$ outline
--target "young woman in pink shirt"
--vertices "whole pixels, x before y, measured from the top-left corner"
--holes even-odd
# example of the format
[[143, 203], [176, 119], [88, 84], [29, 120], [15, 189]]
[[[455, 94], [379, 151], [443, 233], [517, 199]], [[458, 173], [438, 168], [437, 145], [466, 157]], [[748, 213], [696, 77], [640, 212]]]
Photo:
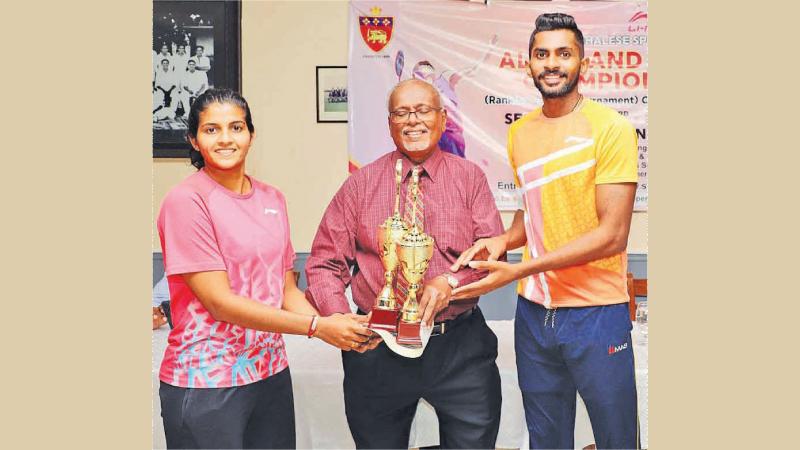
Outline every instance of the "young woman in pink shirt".
[[168, 448], [295, 448], [294, 412], [291, 379], [281, 332], [319, 338], [339, 349], [365, 351], [371, 334], [361, 316], [339, 314], [321, 318], [296, 285], [292, 269], [295, 255], [291, 244], [285, 198], [278, 190], [245, 174], [245, 160], [256, 133], [248, 104], [238, 93], [227, 89], [212, 89], [199, 96], [191, 107], [187, 136], [192, 146], [191, 161], [199, 170], [174, 187], [163, 200], [157, 223], [169, 285], [173, 326], [160, 370], [160, 399]]

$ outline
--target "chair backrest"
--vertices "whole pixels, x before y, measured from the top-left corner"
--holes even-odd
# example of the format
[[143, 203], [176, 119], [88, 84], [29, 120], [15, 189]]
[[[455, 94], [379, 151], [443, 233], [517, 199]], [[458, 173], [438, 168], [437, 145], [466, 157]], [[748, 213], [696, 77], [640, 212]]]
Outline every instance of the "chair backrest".
[[629, 298], [629, 312], [631, 321], [635, 321], [636, 303], [636, 296], [647, 296], [647, 279], [634, 279], [633, 274], [629, 272], [627, 275], [627, 286]]

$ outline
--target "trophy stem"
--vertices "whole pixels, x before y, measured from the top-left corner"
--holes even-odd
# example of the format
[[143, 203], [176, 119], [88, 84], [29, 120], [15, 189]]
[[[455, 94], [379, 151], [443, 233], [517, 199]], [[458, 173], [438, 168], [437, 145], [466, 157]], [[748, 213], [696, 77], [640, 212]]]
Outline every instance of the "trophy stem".
[[393, 310], [396, 309], [396, 302], [392, 287], [393, 285], [393, 275], [392, 271], [385, 271], [385, 284], [378, 296], [377, 301], [376, 307], [382, 309], [389, 309]]
[[377, 298], [375, 307], [372, 310], [372, 314], [369, 325], [370, 328], [385, 330], [392, 333], [396, 332], [398, 320], [399, 312], [396, 305], [396, 301], [392, 287], [392, 271], [386, 271], [385, 276], [386, 282], [384, 286], [381, 290]]
[[402, 313], [402, 317], [401, 315], [403, 321], [412, 323], [415, 322], [419, 322], [419, 316], [418, 303], [416, 297], [417, 290], [419, 289], [419, 285], [415, 283], [409, 284], [409, 289], [407, 299], [403, 306]]
[[409, 287], [408, 298], [404, 304], [400, 320], [397, 327], [397, 342], [402, 345], [417, 347], [422, 345], [420, 330], [421, 323], [419, 317], [418, 304], [416, 300], [416, 293], [419, 287], [418, 283], [412, 283]]

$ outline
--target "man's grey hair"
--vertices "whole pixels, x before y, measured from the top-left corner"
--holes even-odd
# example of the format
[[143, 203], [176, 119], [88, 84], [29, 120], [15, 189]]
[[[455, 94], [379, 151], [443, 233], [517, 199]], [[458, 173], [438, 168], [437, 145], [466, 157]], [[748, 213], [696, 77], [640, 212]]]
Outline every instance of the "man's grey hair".
[[435, 107], [443, 107], [441, 95], [438, 89], [430, 83], [426, 81], [418, 79], [408, 79], [400, 82], [395, 85], [390, 91], [387, 98], [387, 110], [391, 113], [391, 101], [394, 94], [397, 89], [408, 84], [421, 84], [431, 88], [434, 94], [435, 103]]

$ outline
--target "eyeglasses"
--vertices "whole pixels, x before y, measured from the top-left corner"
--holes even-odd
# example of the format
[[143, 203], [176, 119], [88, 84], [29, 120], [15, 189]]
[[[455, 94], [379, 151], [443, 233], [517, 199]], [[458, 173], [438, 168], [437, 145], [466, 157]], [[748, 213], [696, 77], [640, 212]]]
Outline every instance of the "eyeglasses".
[[440, 111], [444, 108], [438, 108], [426, 106], [422, 106], [416, 110], [398, 110], [390, 112], [390, 118], [393, 123], [405, 123], [409, 121], [412, 113], [416, 115], [417, 120], [424, 121], [432, 119], [435, 115], [435, 111]]

